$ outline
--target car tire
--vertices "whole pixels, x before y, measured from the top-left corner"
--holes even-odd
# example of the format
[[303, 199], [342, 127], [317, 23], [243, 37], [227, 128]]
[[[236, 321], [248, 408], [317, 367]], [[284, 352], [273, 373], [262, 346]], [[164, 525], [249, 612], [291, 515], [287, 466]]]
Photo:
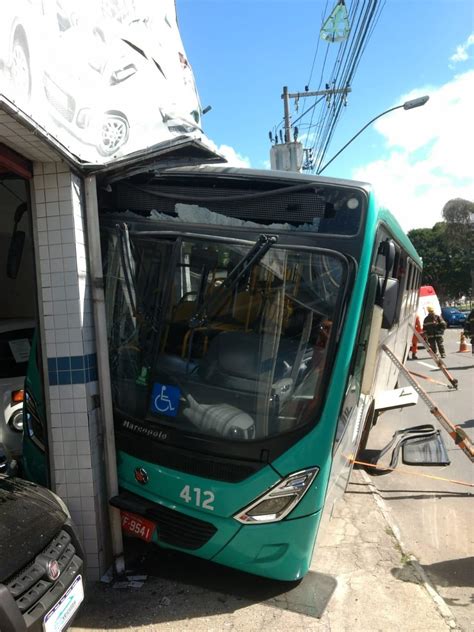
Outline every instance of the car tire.
[[31, 74], [29, 50], [25, 34], [21, 29], [15, 35], [13, 42], [11, 55], [10, 74], [11, 81], [13, 85], [15, 95], [23, 101], [28, 101], [31, 95], [32, 79]]
[[100, 142], [97, 146], [97, 150], [101, 156], [108, 157], [113, 155], [128, 141], [129, 133], [129, 124], [127, 119], [123, 114], [116, 112], [106, 112], [100, 130]]

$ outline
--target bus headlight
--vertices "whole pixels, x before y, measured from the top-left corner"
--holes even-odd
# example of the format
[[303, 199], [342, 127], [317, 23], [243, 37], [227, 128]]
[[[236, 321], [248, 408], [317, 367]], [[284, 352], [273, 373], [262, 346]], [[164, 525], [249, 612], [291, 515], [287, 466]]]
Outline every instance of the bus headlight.
[[288, 515], [300, 501], [309, 488], [319, 471], [319, 467], [313, 467], [291, 474], [275, 485], [275, 486], [233, 517], [243, 524], [254, 524], [280, 521]]

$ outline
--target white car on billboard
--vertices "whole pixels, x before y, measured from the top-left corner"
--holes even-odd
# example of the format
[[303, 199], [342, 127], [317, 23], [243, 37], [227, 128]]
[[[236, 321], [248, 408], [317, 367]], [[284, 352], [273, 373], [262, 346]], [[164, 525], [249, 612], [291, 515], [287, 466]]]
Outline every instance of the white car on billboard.
[[151, 140], [165, 140], [177, 135], [201, 133], [199, 103], [196, 96], [194, 105], [190, 100], [190, 110], [186, 111], [183, 103], [175, 103], [168, 98], [171, 83], [165, 65], [151, 56], [137, 44], [122, 37], [109, 36], [99, 25], [87, 31], [82, 28], [73, 26], [63, 33], [59, 41], [59, 51], [55, 58], [49, 62], [43, 76], [45, 96], [49, 105], [49, 111], [54, 120], [82, 143], [94, 146], [101, 157], [114, 157], [122, 153], [125, 146], [127, 152], [142, 148]]
[[4, 3], [0, 20], [0, 92], [15, 104], [84, 162], [101, 164], [110, 160], [183, 135], [201, 138], [201, 108], [192, 69], [186, 58], [178, 27], [174, 0], [154, 2], [131, 0], [100, 0], [80, 3], [75, 0], [18, 0]]
[[34, 35], [34, 24], [38, 25], [38, 5], [32, 0], [20, 0], [16, 2], [2, 2], [0, 22], [0, 93], [5, 93], [20, 104], [27, 104], [31, 96], [33, 83], [33, 64], [36, 52], [32, 44], [32, 39]]

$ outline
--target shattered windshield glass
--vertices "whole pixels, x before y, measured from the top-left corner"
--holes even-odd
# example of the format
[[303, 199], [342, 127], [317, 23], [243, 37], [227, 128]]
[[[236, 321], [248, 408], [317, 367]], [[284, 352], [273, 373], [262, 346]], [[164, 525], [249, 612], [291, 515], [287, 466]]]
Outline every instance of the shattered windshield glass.
[[223, 226], [259, 230], [266, 229], [274, 232], [311, 233], [342, 235], [356, 235], [360, 230], [367, 204], [366, 192], [353, 187], [330, 185], [326, 183], [310, 182], [289, 186], [270, 187], [269, 183], [245, 180], [240, 183], [219, 178], [211, 182], [187, 179], [170, 181], [165, 178], [157, 181], [138, 183], [127, 182], [116, 184], [116, 195], [113, 203], [115, 211], [137, 213], [153, 220], [171, 222], [181, 226], [188, 225]]
[[323, 378], [329, 360], [328, 352], [346, 271], [345, 258], [322, 252], [278, 246], [275, 239], [266, 250], [252, 258], [252, 248], [258, 250], [258, 234], [255, 242], [243, 243], [194, 237], [156, 237], [120, 230], [109, 234], [106, 250], [106, 304], [114, 407], [123, 414], [174, 429], [229, 441], [249, 441], [283, 433], [313, 421], [323, 395]]

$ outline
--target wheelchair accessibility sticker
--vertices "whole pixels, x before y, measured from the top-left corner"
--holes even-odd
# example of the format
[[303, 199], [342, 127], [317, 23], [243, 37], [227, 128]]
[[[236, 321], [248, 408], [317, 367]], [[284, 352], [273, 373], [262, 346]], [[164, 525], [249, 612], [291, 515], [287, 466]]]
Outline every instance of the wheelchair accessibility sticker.
[[151, 412], [162, 414], [173, 417], [177, 415], [178, 411], [181, 392], [179, 388], [175, 386], [160, 384], [162, 383], [154, 383], [151, 398]]

